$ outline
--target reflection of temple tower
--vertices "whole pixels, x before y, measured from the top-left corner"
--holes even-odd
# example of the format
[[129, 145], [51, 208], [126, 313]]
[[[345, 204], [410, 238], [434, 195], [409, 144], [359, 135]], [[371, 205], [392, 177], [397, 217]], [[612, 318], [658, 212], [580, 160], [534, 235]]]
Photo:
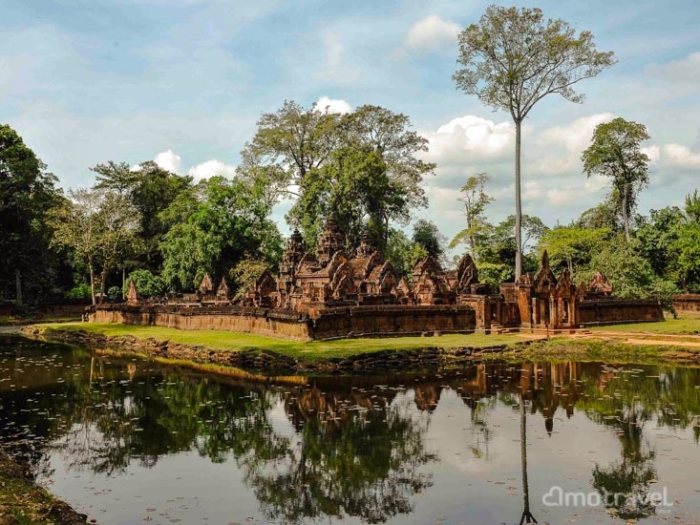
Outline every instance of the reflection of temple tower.
[[323, 231], [318, 240], [317, 253], [317, 260], [321, 266], [326, 266], [330, 261], [334, 254], [345, 247], [346, 239], [345, 235], [340, 229], [331, 215], [326, 221]]
[[414, 387], [415, 403], [418, 409], [422, 411], [427, 411], [431, 414], [435, 409], [440, 399], [442, 388], [434, 385], [430, 385], [426, 386], [418, 386]]

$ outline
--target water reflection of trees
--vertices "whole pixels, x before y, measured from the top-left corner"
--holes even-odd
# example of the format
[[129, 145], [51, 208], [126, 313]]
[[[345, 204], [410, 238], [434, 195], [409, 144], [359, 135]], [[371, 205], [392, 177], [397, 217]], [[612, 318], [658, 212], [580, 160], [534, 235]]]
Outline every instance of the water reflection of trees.
[[[600, 491], [635, 493], [638, 498], [611, 506], [622, 517], [643, 517], [654, 510], [638, 504], [655, 475], [655, 452], [642, 433], [648, 423], [682, 429], [694, 424], [700, 411], [700, 373], [697, 369], [661, 367], [613, 368], [594, 363], [525, 364], [514, 366], [481, 363], [444, 378], [434, 375], [406, 375], [382, 378], [383, 386], [375, 378], [317, 379], [309, 386], [280, 387], [220, 379], [145, 363], [113, 359], [111, 364], [75, 350], [63, 365], [36, 354], [36, 372], [13, 371], [14, 382], [30, 375], [25, 388], [3, 393], [0, 417], [15, 426], [3, 425], [3, 438], [22, 448], [36, 469], [47, 468], [46, 452], [60, 452], [71, 468], [109, 474], [119, 473], [133, 463], [150, 468], [162, 455], [193, 450], [217, 463], [234, 458], [269, 519], [294, 523], [315, 518], [356, 516], [368, 522], [379, 522], [412, 509], [415, 496], [433, 483], [423, 466], [437, 458], [426, 450], [427, 415], [439, 405], [445, 387], [459, 394], [468, 409], [473, 437], [467, 445], [475, 456], [489, 460], [489, 443], [497, 429], [489, 423], [494, 407], [505, 404], [521, 411], [521, 426], [524, 430], [526, 414], [539, 415], [548, 433], [555, 432], [555, 413], [572, 417], [576, 409], [615, 433], [620, 442], [620, 462], [594, 467], [591, 484]], [[527, 483], [526, 444], [522, 439], [523, 483]], [[287, 433], [275, 418], [282, 412], [292, 425]], [[56, 383], [55, 370], [60, 370], [63, 383]], [[529, 513], [527, 493], [524, 516]], [[29, 370], [31, 362], [17, 366]]]
[[[36, 452], [33, 463], [36, 468], [51, 452], [60, 454], [69, 468], [110, 475], [122, 473], [132, 462], [148, 469], [163, 455], [192, 450], [218, 463], [233, 458], [242, 470], [245, 482], [253, 489], [265, 514], [271, 518], [291, 523], [315, 518], [356, 516], [374, 524], [412, 509], [415, 495], [432, 485], [431, 477], [420, 468], [436, 458], [425, 451], [425, 421], [415, 417], [406, 395], [403, 403], [394, 401], [397, 390], [327, 394], [316, 388], [283, 388], [233, 381], [208, 380], [207, 376], [176, 372], [147, 363], [113, 360], [109, 367], [99, 358], [88, 365], [82, 364], [83, 374], [67, 374], [65, 383], [30, 392], [26, 390], [13, 391], [14, 401], [0, 406], [0, 418], [12, 419], [34, 439], [27, 440]], [[282, 406], [291, 421], [291, 436], [274, 420], [273, 406]], [[16, 411], [12, 408], [30, 406], [35, 400], [39, 408]], [[54, 415], [49, 422], [44, 415]]]
[[286, 411], [299, 433], [270, 468], [270, 464], [262, 464], [256, 454], [249, 454], [239, 459], [239, 464], [245, 467], [246, 481], [254, 490], [268, 519], [296, 523], [313, 518], [356, 516], [369, 523], [380, 523], [395, 515], [411, 512], [414, 496], [433, 484], [430, 477], [419, 468], [436, 458], [425, 451], [424, 426], [412, 416], [406, 403], [392, 403], [385, 397], [351, 394], [347, 398], [323, 393], [316, 387], [284, 396]]

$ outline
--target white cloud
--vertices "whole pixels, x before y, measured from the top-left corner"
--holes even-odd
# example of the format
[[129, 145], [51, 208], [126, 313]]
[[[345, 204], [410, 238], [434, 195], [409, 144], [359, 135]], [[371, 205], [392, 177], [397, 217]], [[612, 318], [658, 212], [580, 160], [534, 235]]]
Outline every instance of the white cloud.
[[352, 112], [353, 108], [349, 103], [344, 100], [340, 99], [332, 99], [326, 96], [321, 96], [316, 103], [316, 110], [322, 112], [345, 114]]
[[411, 26], [405, 40], [407, 47], [413, 50], [420, 51], [434, 51], [451, 46], [456, 50], [457, 38], [461, 30], [460, 26], [453, 22], [444, 20], [438, 16], [433, 14], [417, 22]]
[[687, 147], [679, 144], [671, 143], [672, 144], [667, 144], [662, 147], [662, 158], [664, 163], [674, 167], [691, 168], [700, 168], [700, 153], [694, 153]]
[[215, 176], [219, 175], [230, 178], [235, 177], [236, 167], [234, 166], [225, 164], [215, 159], [213, 159], [189, 168], [188, 174], [194, 178], [195, 182]]
[[181, 166], [181, 157], [173, 152], [170, 148], [169, 150], [159, 153], [155, 156], [154, 161], [158, 166], [173, 173], [179, 173]]
[[423, 134], [429, 141], [429, 152], [426, 156], [430, 161], [453, 163], [463, 163], [467, 159], [473, 161], [475, 157], [482, 158], [492, 158], [501, 156], [511, 151], [514, 135], [514, 126], [509, 121], [497, 124], [492, 121], [471, 115], [466, 115], [454, 119], [439, 128], [436, 132]]
[[569, 187], [563, 189], [559, 188], [549, 189], [546, 193], [549, 202], [552, 206], [561, 207], [565, 207], [574, 203], [580, 199], [580, 191], [574, 188]]
[[[533, 148], [536, 152], [535, 170], [541, 174], [558, 175], [564, 172], [581, 169], [581, 154], [589, 146], [594, 131], [597, 125], [612, 120], [614, 115], [607, 113], [600, 113], [577, 119], [569, 124], [561, 126], [555, 126], [544, 130], [533, 137]], [[524, 148], [524, 153], [533, 158], [532, 151], [528, 148]]]
[[652, 146], [640, 148], [641, 152], [645, 154], [649, 157], [651, 163], [655, 163], [659, 161], [661, 154], [661, 150], [659, 146]]
[[665, 64], [651, 64], [645, 68], [647, 73], [657, 77], [667, 82], [683, 84], [695, 84], [700, 83], [700, 52], [692, 52], [685, 57], [679, 60], [671, 61]]
[[541, 183], [537, 181], [531, 181], [529, 182], [525, 182], [524, 187], [525, 185], [525, 190], [523, 193], [522, 198], [527, 200], [540, 198], [542, 194], [542, 190]]

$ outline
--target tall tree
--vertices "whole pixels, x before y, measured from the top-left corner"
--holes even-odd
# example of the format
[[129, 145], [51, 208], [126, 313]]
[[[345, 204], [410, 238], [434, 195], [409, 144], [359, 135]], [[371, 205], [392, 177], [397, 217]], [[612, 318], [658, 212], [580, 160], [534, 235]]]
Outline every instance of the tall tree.
[[560, 19], [544, 21], [541, 9], [515, 8], [490, 5], [478, 23], [471, 25], [460, 34], [459, 41], [460, 56], [458, 61], [463, 67], [452, 76], [458, 87], [468, 94], [475, 95], [483, 102], [491, 107], [509, 112], [516, 127], [515, 154], [516, 253], [515, 273], [516, 279], [522, 274], [522, 253], [521, 232], [522, 218], [521, 195], [521, 125], [536, 103], [549, 94], [559, 94], [571, 102], [582, 103], [585, 95], [575, 93], [573, 86], [581, 80], [595, 76], [614, 63], [613, 52], [597, 52], [591, 32], [583, 31], [577, 36], [569, 24]]
[[[378, 106], [361, 106], [350, 114], [342, 115], [318, 111], [314, 104], [309, 110], [294, 102], [288, 101], [275, 113], [264, 114], [258, 122], [257, 132], [241, 153], [242, 162], [238, 172], [241, 179], [261, 181], [266, 189], [266, 197], [271, 203], [284, 195], [298, 200], [300, 204], [286, 217], [290, 223], [300, 228], [307, 242], [312, 245], [324, 213], [343, 212], [330, 208], [327, 203], [314, 202], [320, 191], [328, 192], [329, 174], [336, 173], [330, 178], [340, 179], [339, 167], [342, 161], [343, 169], [359, 173], [357, 165], [366, 164], [372, 173], [381, 173], [381, 177], [392, 190], [389, 196], [362, 194], [360, 202], [391, 200], [400, 195], [402, 209], [425, 206], [427, 202], [422, 185], [423, 177], [433, 172], [435, 165], [418, 159], [418, 154], [427, 150], [427, 140], [410, 129], [410, 118]], [[382, 219], [383, 225], [375, 228], [383, 237], [381, 244], [386, 245], [391, 219], [405, 225], [408, 220], [407, 212], [395, 213], [388, 211], [393, 206], [385, 202], [382, 211], [375, 213], [373, 219]], [[378, 185], [372, 184], [364, 189], [375, 193]], [[350, 208], [355, 201], [348, 201], [343, 205]], [[370, 173], [366, 171], [360, 175], [366, 180]], [[354, 190], [359, 190], [361, 185], [354, 185]], [[325, 169], [330, 171], [316, 173]]]
[[[49, 233], [46, 228], [46, 213], [63, 199], [61, 192], [55, 188], [57, 180], [53, 175], [45, 171], [46, 167], [10, 125], [0, 125], [0, 254], [0, 294], [8, 298], [13, 296], [20, 305], [25, 298], [27, 281], [42, 281], [45, 276], [51, 273], [50, 251], [48, 247]], [[56, 284], [53, 278], [52, 286]]]
[[649, 181], [648, 169], [649, 157], [641, 151], [640, 143], [650, 138], [644, 125], [628, 121], [618, 117], [610, 122], [600, 124], [595, 128], [590, 146], [583, 152], [582, 157], [584, 171], [588, 177], [595, 174], [611, 178], [612, 185], [611, 199], [622, 218], [627, 242], [630, 242], [630, 218], [632, 213], [636, 208], [637, 198], [641, 190], [648, 185]]
[[80, 263], [86, 263], [89, 273], [92, 304], [96, 304], [96, 273], [101, 264], [100, 276], [100, 304], [104, 298], [107, 279], [121, 251], [128, 248], [128, 243], [132, 242], [138, 229], [139, 215], [126, 196], [112, 191], [78, 189], [68, 191], [68, 198], [61, 206], [51, 210], [51, 223], [54, 230], [53, 243], [73, 248]]
[[282, 107], [276, 113], [266, 113], [258, 120], [256, 133], [252, 140], [246, 144], [241, 154], [242, 161], [238, 171], [241, 176], [265, 180], [271, 193], [276, 199], [278, 195], [296, 197], [303, 193], [307, 175], [324, 164], [338, 145], [340, 138], [338, 131], [339, 114], [317, 111], [314, 104], [309, 110], [292, 101], [285, 101]]
[[102, 266], [100, 285], [100, 303], [104, 301], [107, 280], [110, 272], [115, 266], [119, 259], [124, 260], [123, 253], [129, 253], [131, 245], [136, 241], [136, 233], [139, 229], [140, 215], [136, 208], [131, 203], [127, 196], [114, 192], [102, 192], [98, 218], [99, 243]]
[[[138, 212], [140, 219], [140, 242], [136, 251], [130, 254], [137, 266], [144, 266], [156, 273], [160, 271], [162, 262], [159, 246], [169, 226], [163, 222], [160, 214], [184, 191], [191, 187], [192, 177], [178, 175], [165, 170], [152, 161], [143, 162], [137, 166], [110, 161], [91, 168], [97, 175], [96, 189], [110, 191], [127, 196], [131, 204]], [[123, 271], [127, 260], [120, 261]]]
[[485, 173], [480, 173], [475, 176], [470, 176], [465, 184], [461, 189], [462, 196], [460, 199], [464, 204], [464, 214], [466, 218], [467, 228], [459, 232], [450, 242], [449, 247], [453, 248], [461, 243], [467, 243], [472, 257], [476, 257], [477, 245], [478, 241], [483, 240], [488, 223], [484, 216], [484, 211], [487, 205], [494, 200], [484, 192], [484, 186], [491, 178]]
[[294, 224], [299, 224], [304, 232], [307, 245], [313, 247], [326, 217], [332, 215], [347, 235], [350, 246], [358, 246], [363, 230], [368, 228], [375, 244], [382, 253], [385, 247], [389, 220], [405, 224], [410, 220], [410, 204], [411, 196], [404, 185], [390, 177], [388, 165], [374, 149], [365, 146], [356, 148], [347, 147], [336, 150], [327, 164], [308, 174], [304, 193], [296, 202], [288, 216]]
[[51, 222], [54, 229], [53, 243], [68, 246], [74, 250], [77, 258], [86, 263], [89, 271], [92, 305], [96, 304], [95, 281], [95, 271], [100, 248], [101, 226], [99, 215], [102, 197], [102, 193], [94, 190], [78, 189], [68, 191], [68, 200], [61, 206], [51, 210]]
[[369, 148], [378, 154], [387, 167], [387, 175], [393, 185], [402, 186], [404, 194], [408, 196], [411, 206], [418, 207], [427, 205], [422, 184], [424, 177], [433, 173], [436, 164], [424, 162], [415, 155], [428, 151], [428, 140], [410, 129], [411, 125], [409, 117], [378, 106], [366, 105], [357, 108], [354, 112], [344, 115], [340, 123], [343, 143], [351, 147], [363, 149]]

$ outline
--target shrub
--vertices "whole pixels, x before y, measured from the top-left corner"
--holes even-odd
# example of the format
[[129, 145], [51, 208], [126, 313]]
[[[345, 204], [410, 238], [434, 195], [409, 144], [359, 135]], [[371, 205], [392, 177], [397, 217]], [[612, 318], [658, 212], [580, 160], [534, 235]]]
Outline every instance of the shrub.
[[137, 291], [142, 298], [154, 297], [163, 295], [166, 289], [164, 281], [158, 276], [154, 276], [149, 270], [142, 269], [140, 270], [136, 270], [130, 273], [124, 285], [123, 292], [125, 296], [128, 292], [129, 282], [133, 279], [135, 283]]
[[90, 285], [86, 283], [83, 283], [76, 286], [70, 290], [65, 294], [66, 299], [73, 300], [80, 300], [91, 299], [91, 289]]

